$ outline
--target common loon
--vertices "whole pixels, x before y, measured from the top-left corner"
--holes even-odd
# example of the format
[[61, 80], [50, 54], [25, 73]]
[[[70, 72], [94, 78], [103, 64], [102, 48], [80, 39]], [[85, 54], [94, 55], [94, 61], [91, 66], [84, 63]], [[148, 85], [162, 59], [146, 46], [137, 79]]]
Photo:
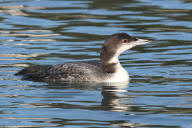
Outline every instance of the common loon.
[[125, 33], [117, 33], [112, 35], [105, 41], [101, 50], [100, 58], [101, 60], [101, 65], [100, 63], [90, 62], [71, 62], [60, 64], [52, 65], [54, 66], [48, 65], [39, 65], [27, 67], [23, 69], [14, 75], [24, 75], [24, 79], [25, 78], [32, 80], [47, 82], [95, 82], [99, 83], [112, 82], [127, 82], [129, 81], [129, 77], [128, 73], [121, 65], [118, 58], [120, 54], [129, 49], [137, 45], [140, 45], [145, 44], [150, 42], [152, 41], [141, 39], [139, 39], [131, 36]]

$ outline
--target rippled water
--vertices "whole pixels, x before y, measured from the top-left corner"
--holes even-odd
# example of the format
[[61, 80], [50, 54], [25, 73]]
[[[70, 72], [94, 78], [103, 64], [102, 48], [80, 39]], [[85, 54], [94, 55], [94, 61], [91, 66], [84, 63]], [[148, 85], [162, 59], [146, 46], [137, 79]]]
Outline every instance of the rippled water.
[[[160, 128], [192, 128], [192, 59], [192, 0], [120, 0], [116, 1], [112, 0], [84, 0], [80, 1], [72, 0], [0, 0], [0, 109], [0, 127], [10, 128], [21, 127], [32, 127], [36, 128], [43, 127], [65, 127], [69, 128], [90, 127], [109, 127]], [[46, 83], [27, 81], [13, 75], [16, 72], [24, 67], [35, 64], [55, 64], [72, 61], [98, 60], [99, 50], [103, 42], [107, 36], [119, 32], [126, 32], [132, 35], [155, 40], [153, 43], [134, 48], [123, 54], [120, 58], [123, 65], [129, 72], [131, 79], [129, 85], [115, 84], [117, 85], [96, 85], [88, 83], [54, 85]]]

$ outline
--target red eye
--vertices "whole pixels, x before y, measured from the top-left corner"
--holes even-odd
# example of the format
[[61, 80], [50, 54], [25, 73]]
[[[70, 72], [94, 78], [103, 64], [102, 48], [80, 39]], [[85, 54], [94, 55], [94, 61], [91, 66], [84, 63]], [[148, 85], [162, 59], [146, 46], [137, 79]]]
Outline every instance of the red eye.
[[123, 38], [122, 43], [127, 43], [129, 41], [126, 39], [124, 39]]

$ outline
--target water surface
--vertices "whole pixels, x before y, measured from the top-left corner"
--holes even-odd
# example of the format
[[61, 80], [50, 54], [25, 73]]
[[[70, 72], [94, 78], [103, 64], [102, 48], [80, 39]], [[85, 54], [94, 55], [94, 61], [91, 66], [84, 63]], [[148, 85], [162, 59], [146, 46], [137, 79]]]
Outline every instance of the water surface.
[[[112, 0], [69, 0], [2, 0], [0, 3], [0, 105], [0, 126], [5, 128], [26, 127], [33, 127], [37, 128], [46, 127], [67, 127], [74, 128], [107, 127], [112, 128], [123, 127], [146, 128], [192, 128], [192, 110], [192, 68], [191, 70], [192, 63], [191, 59], [192, 53], [192, 0], [120, 0], [116, 1]], [[122, 64], [130, 74], [131, 79], [129, 84], [118, 84], [108, 85], [88, 83], [78, 83], [52, 84], [23, 80], [19, 77], [13, 76], [17, 71], [27, 66], [38, 64], [57, 64], [72, 61], [77, 61], [98, 60], [100, 48], [106, 38], [110, 35], [119, 32], [126, 32], [133, 36], [156, 40], [153, 43], [137, 47], [130, 50], [123, 54], [120, 58]]]

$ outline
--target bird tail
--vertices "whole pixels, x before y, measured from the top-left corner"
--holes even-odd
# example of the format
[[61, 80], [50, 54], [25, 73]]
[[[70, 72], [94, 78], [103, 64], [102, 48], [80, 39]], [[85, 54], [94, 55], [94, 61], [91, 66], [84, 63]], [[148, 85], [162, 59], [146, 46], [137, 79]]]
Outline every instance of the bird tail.
[[21, 75], [25, 76], [23, 77], [27, 79], [32, 79], [36, 80], [44, 78], [49, 74], [49, 69], [50, 71], [51, 66], [47, 65], [43, 66], [39, 65], [35, 65], [37, 66], [33, 66], [27, 67], [23, 69], [15, 74], [16, 76]]

